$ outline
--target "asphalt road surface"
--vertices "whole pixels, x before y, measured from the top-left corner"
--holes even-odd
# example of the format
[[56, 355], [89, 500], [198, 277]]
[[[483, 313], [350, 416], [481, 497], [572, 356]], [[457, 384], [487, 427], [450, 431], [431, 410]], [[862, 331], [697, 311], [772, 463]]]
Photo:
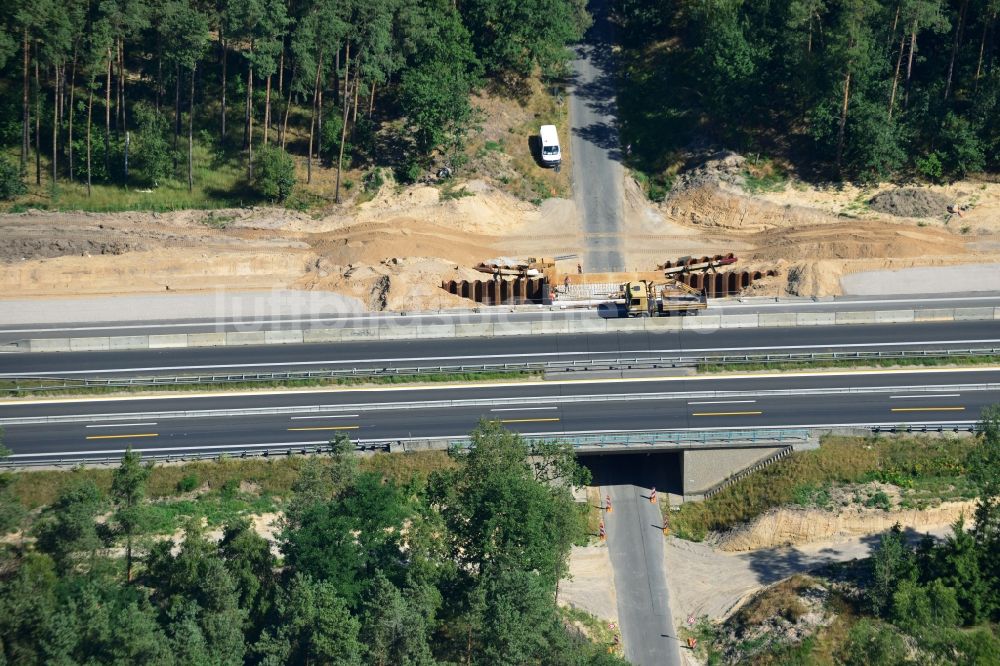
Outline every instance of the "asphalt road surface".
[[559, 361], [748, 354], [994, 348], [1000, 346], [1000, 331], [994, 321], [925, 324], [809, 327], [786, 329], [717, 329], [710, 331], [553, 335], [475, 339], [390, 341], [320, 344], [62, 353], [21, 353], [0, 355], [0, 376], [60, 376], [81, 378], [90, 376], [211, 375], [245, 372], [267, 372], [357, 368], [402, 368]]
[[589, 6], [594, 22], [583, 43], [576, 47], [576, 57], [572, 63], [574, 82], [570, 95], [570, 112], [574, 194], [583, 214], [586, 255], [582, 263], [586, 272], [623, 271], [624, 263], [622, 248], [622, 187], [624, 176], [616, 115], [616, 88], [614, 79], [611, 37], [612, 28], [608, 18], [608, 0], [592, 0]]
[[104, 457], [117, 455], [128, 446], [158, 454], [268, 448], [277, 450], [325, 443], [339, 432], [363, 442], [464, 436], [482, 419], [497, 419], [507, 427], [529, 435], [569, 436], [573, 433], [796, 427], [975, 423], [986, 406], [1000, 403], [1000, 370], [993, 368], [816, 372], [803, 375], [750, 375], [739, 377], [681, 377], [513, 383], [498, 385], [443, 386], [276, 391], [247, 394], [225, 392], [195, 395], [70, 398], [0, 403], [0, 423], [15, 460], [55, 459], [61, 456]]
[[[664, 563], [662, 520], [658, 505], [649, 501], [650, 488], [627, 484], [601, 485], [602, 494], [611, 498], [613, 511], [605, 516], [609, 552], [613, 569], [618, 611], [626, 660], [638, 666], [680, 666], [680, 654], [675, 627], [670, 610]], [[605, 462], [605, 467], [641, 476], [636, 459], [630, 456], [617, 456]]]

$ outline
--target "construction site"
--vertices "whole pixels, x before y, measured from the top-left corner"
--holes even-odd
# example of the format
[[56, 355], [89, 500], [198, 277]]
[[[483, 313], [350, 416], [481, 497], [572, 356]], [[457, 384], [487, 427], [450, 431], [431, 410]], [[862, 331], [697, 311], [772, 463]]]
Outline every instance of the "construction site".
[[265, 208], [167, 213], [85, 213], [30, 211], [0, 218], [0, 290], [9, 297], [59, 297], [291, 289], [339, 294], [355, 301], [357, 309], [397, 310], [473, 308], [485, 305], [606, 300], [630, 280], [678, 281], [713, 298], [737, 296], [830, 296], [842, 293], [841, 277], [869, 271], [993, 263], [1000, 245], [1000, 185], [949, 186], [952, 198], [978, 199], [975, 207], [946, 225], [947, 211], [920, 212], [923, 217], [899, 218], [874, 210], [859, 211], [857, 220], [834, 213], [856, 201], [860, 192], [793, 192], [798, 203], [786, 205], [792, 194], [746, 195], [712, 185], [679, 192], [659, 206], [649, 203], [627, 181], [622, 240], [627, 270], [610, 275], [589, 271], [577, 207], [572, 200], [552, 198], [535, 207], [478, 180], [464, 184], [470, 196], [442, 201], [437, 187], [414, 186], [398, 191], [387, 185], [375, 200], [319, 217], [286, 210]]
[[681, 258], [663, 263], [652, 271], [585, 273], [581, 263], [577, 263], [576, 271], [567, 272], [557, 263], [577, 259], [576, 254], [549, 259], [531, 259], [524, 261], [508, 258], [501, 258], [481, 263], [475, 268], [487, 278], [443, 281], [442, 288], [451, 294], [485, 305], [517, 305], [530, 304], [553, 305], [565, 308], [604, 308], [605, 312], [613, 306], [624, 316], [695, 315], [707, 306], [707, 299], [738, 295], [763, 278], [777, 276], [777, 270], [741, 270], [734, 268], [739, 259], [731, 253], [724, 255]]

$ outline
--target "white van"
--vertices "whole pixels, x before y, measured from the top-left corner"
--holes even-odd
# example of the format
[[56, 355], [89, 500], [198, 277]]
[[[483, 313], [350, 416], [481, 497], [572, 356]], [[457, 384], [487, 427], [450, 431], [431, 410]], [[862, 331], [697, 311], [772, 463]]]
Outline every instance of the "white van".
[[556, 126], [552, 125], [542, 125], [539, 132], [541, 147], [541, 159], [543, 166], [558, 167], [561, 163], [561, 151]]

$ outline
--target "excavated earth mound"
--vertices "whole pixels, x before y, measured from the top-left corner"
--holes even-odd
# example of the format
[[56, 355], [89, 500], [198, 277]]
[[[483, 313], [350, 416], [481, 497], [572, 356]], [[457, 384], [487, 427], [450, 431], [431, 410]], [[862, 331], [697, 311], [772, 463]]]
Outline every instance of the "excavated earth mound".
[[869, 204], [873, 210], [895, 216], [916, 218], [929, 217], [935, 217], [948, 213], [947, 208], [952, 202], [944, 196], [927, 190], [915, 188], [901, 188], [883, 192], [870, 199]]

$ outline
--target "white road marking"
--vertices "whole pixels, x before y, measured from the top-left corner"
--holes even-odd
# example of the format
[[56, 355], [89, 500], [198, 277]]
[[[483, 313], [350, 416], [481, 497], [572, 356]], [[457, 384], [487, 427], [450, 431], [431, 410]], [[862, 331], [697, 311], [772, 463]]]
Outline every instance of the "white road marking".
[[491, 409], [490, 412], [526, 411], [553, 410], [559, 409], [557, 406], [547, 406], [543, 407], [528, 407], [506, 408], [499, 408]]
[[[138, 450], [144, 453], [179, 452], [190, 452], [204, 450], [232, 449], [241, 450], [278, 447], [292, 448], [306, 446], [329, 445], [329, 440], [269, 443], [259, 444], [243, 444], [148, 448], [144, 447]], [[889, 428], [907, 425], [896, 421], [877, 423], [838, 423], [761, 426], [751, 428], [758, 433], [770, 430], [804, 430], [811, 429], [857, 427], [870, 428], [874, 427]], [[9, 459], [25, 458], [62, 457], [69, 455], [119, 455], [124, 453], [126, 449], [54, 452], [9, 455]], [[468, 433], [457, 435], [437, 435], [425, 437], [397, 437], [386, 439], [358, 439], [359, 443], [368, 444], [386, 442], [424, 441], [428, 439], [468, 439]], [[592, 435], [645, 433], [654, 432], [647, 430], [617, 430], [576, 431], [556, 431], [561, 438]], [[919, 422], [920, 426], [965, 426], [978, 424], [978, 420], [955, 420], [953, 421], [939, 421]], [[711, 431], [734, 431], [749, 430], [746, 426], [711, 427]], [[541, 436], [550, 437], [554, 435], [552, 431], [519, 433], [524, 437]], [[675, 428], [664, 432], [680, 432], [705, 431], [704, 427]]]
[[349, 418], [355, 418], [359, 416], [358, 414], [339, 414], [337, 415], [329, 415], [307, 416], [296, 416], [290, 417], [290, 420], [309, 419], [307, 420], [324, 419]]
[[917, 395], [894, 396], [890, 396], [890, 399], [920, 399], [929, 398], [952, 397], [960, 397], [961, 394], [957, 393], [953, 393], [949, 394], [939, 394]]
[[[264, 396], [314, 395], [328, 393], [357, 393], [413, 391], [413, 392], [459, 390], [490, 390], [504, 388], [531, 387], [533, 382], [518, 382], [449, 384], [412, 386], [405, 385], [368, 387], [331, 387], [314, 389], [216, 392], [173, 394], [88, 397], [84, 398], [59, 398], [30, 400], [12, 399], [0, 400], [0, 408], [44, 404], [66, 404], [116, 401], [123, 402], [158, 400], [180, 400], [229, 397]], [[591, 385], [631, 383], [635, 384], [652, 383], [747, 380], [788, 379], [824, 377], [886, 375], [986, 373], [1000, 371], [999, 365], [969, 367], [889, 368], [843, 370], [786, 373], [710, 375], [579, 379], [546, 381], [538, 386]], [[898, 391], [913, 390], [912, 386], [899, 386]], [[537, 397], [540, 402], [548, 400], [551, 396]]]
[[723, 404], [743, 404], [756, 403], [756, 400], [722, 400], [720, 401], [704, 401], [688, 402], [687, 405], [700, 405]]
[[86, 425], [85, 428], [117, 428], [124, 427], [147, 426], [157, 425], [157, 422], [143, 422], [141, 423], [111, 424]]
[[998, 344], [1000, 339], [982, 339], [976, 340], [914, 341], [896, 342], [794, 345], [695, 348], [681, 349], [654, 349], [529, 353], [382, 358], [339, 360], [225, 364], [207, 365], [163, 366], [57, 371], [2, 373], [0, 378], [11, 377], [65, 376], [72, 375], [191, 370], [309, 366], [329, 366], [368, 363], [390, 363], [436, 361], [505, 359], [510, 358], [543, 358], [577, 356], [615, 355], [626, 358], [630, 355], [640, 355], [649, 356], [657, 354], [676, 356], [684, 356], [698, 353], [788, 350], [803, 350], [835, 347], [839, 349], [850, 348], [870, 348], [953, 345]]

